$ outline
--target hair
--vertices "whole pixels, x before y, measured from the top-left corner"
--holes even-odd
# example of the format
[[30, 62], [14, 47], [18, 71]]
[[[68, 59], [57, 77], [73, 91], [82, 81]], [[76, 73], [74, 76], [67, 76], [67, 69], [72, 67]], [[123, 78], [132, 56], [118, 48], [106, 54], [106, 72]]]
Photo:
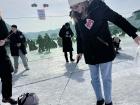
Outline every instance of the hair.
[[[80, 14], [80, 13], [74, 11], [70, 11], [70, 12], [69, 16], [73, 19], [75, 23], [78, 22], [79, 19], [85, 19], [83, 18], [87, 17], [88, 13], [87, 15], [87, 9], [89, 6], [94, 0], [89, 0], [79, 3], [80, 6], [81, 4], [84, 10], [83, 13]], [[103, 2], [105, 1], [103, 0], [98, 0]]]
[[83, 11], [81, 14], [81, 18], [84, 19], [86, 16], [87, 18], [87, 10], [89, 6], [89, 1], [87, 1], [80, 3], [81, 7], [82, 5]]
[[74, 19], [75, 23], [76, 22], [80, 19], [85, 18], [87, 15], [87, 9], [89, 5], [89, 1], [86, 0], [86, 1], [79, 3], [78, 5], [82, 6], [83, 10], [82, 13], [74, 12], [76, 11], [70, 11], [70, 12], [69, 16]]
[[79, 13], [74, 11], [70, 11], [70, 12], [69, 16], [73, 19], [75, 23], [78, 22], [79, 19], [81, 19], [81, 14], [79, 14]]
[[89, 5], [89, 1], [87, 0], [85, 1], [78, 4], [85, 6], [83, 7], [87, 8]]
[[71, 25], [67, 22], [66, 24], [65, 22], [65, 26], [69, 26]]
[[17, 28], [17, 25], [13, 25], [10, 27]]

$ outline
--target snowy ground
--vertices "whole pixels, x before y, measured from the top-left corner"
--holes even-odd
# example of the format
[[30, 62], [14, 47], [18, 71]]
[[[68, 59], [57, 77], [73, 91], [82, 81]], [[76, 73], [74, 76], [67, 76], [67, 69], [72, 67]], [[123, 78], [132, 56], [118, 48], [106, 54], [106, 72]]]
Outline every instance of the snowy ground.
[[[35, 52], [33, 52], [28, 55], [30, 67], [32, 69], [29, 71], [25, 71], [21, 63], [20, 65], [20, 69], [18, 74], [14, 75], [13, 80], [13, 97], [17, 98], [19, 95], [25, 92], [34, 92], [39, 96], [40, 100], [40, 105], [57, 105], [59, 104], [59, 100], [65, 86], [70, 77], [71, 77], [69, 82], [60, 102], [60, 105], [95, 105], [96, 102], [94, 93], [92, 87], [90, 83], [90, 76], [88, 66], [84, 63], [84, 59], [82, 59], [78, 65], [78, 66], [75, 70], [75, 63], [72, 63], [66, 64], [64, 59], [63, 54], [61, 49], [54, 49], [51, 54], [47, 55], [43, 54], [39, 55]], [[121, 45], [122, 49], [120, 53], [113, 62], [113, 71], [112, 75], [113, 79], [113, 99], [114, 105], [140, 105], [140, 59], [138, 55], [137, 57], [138, 59], [135, 58], [136, 54], [137, 46], [136, 46], [131, 38], [125, 37], [127, 38], [122, 38], [122, 42]], [[1, 105], [7, 105], [9, 104], [5, 104], [1, 103]], [[73, 72], [72, 74], [70, 73]]]

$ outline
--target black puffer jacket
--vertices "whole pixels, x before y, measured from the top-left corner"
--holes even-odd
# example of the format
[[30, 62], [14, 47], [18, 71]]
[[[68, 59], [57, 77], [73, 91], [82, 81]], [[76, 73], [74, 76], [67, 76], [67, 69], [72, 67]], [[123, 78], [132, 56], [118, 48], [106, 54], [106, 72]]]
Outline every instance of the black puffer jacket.
[[[5, 46], [1, 46], [0, 49], [0, 73], [5, 72], [6, 73], [13, 72], [13, 67], [9, 58], [6, 51]], [[8, 30], [4, 21], [2, 20], [0, 20], [0, 40], [4, 40], [8, 35]]]
[[[14, 56], [19, 56], [19, 50], [21, 50], [24, 55], [27, 54], [26, 47], [26, 39], [24, 35], [23, 35], [21, 31], [17, 31], [16, 33], [12, 33], [12, 31], [9, 33], [13, 35], [10, 36], [10, 45], [11, 55]], [[19, 47], [16, 45], [19, 43], [21, 43], [21, 46]]]
[[134, 38], [137, 37], [136, 33], [137, 29], [134, 27], [125, 19], [120, 15], [109, 8], [105, 3], [100, 0], [93, 0], [88, 9], [88, 16], [84, 19], [79, 20], [77, 24], [76, 23], [77, 39], [77, 53], [83, 53], [87, 64], [96, 64], [103, 63], [111, 61], [115, 58], [115, 54], [114, 49], [112, 44], [112, 40], [111, 35], [109, 30], [108, 21], [109, 21], [115, 24], [121, 28], [130, 36]]

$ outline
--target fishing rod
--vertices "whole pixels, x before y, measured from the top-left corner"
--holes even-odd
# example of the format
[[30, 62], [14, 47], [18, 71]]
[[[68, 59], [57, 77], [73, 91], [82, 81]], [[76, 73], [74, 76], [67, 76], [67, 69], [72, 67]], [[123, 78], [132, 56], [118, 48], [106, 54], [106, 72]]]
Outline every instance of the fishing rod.
[[5, 39], [7, 39], [11, 37], [12, 34], [13, 36], [14, 32], [10, 33]]
[[[60, 105], [60, 103], [63, 97], [65, 91], [71, 79], [71, 77], [74, 72], [70, 72], [70, 75], [68, 80], [60, 96], [59, 101], [57, 105]], [[79, 56], [76, 62], [76, 64], [74, 70], [75, 71], [78, 64], [80, 60], [80, 58]]]

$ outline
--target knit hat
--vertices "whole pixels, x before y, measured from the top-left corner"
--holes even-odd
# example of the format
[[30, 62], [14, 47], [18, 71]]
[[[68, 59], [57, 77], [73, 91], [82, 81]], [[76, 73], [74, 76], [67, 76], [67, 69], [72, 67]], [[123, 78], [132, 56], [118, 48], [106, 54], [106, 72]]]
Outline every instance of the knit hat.
[[68, 0], [70, 6], [72, 6], [82, 2], [86, 1], [88, 0]]

